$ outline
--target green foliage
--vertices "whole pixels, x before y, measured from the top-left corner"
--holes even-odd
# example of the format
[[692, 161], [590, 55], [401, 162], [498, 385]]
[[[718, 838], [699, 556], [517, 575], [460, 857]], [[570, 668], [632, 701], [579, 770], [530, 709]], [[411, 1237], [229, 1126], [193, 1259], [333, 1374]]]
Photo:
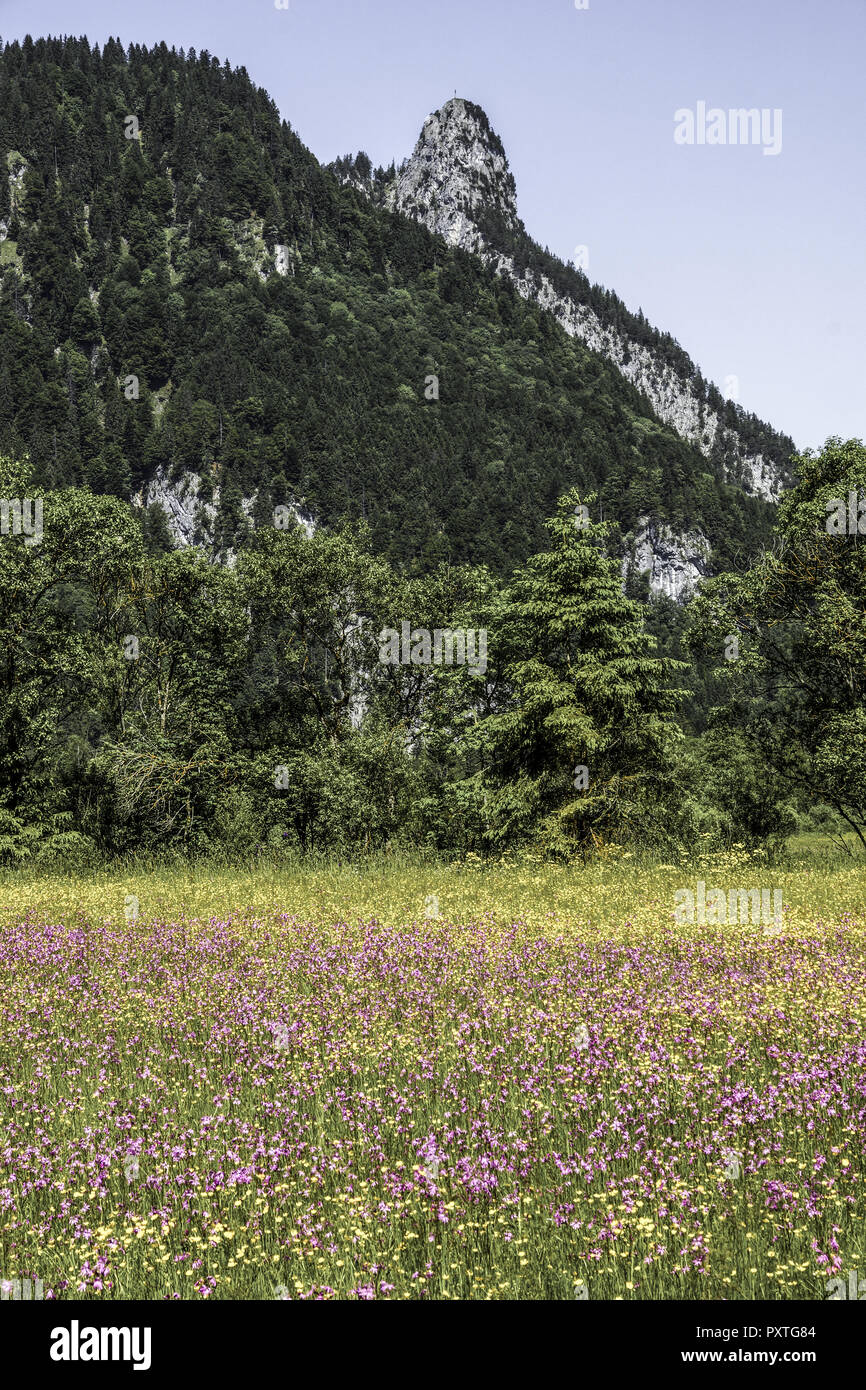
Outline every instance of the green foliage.
[[639, 606], [623, 595], [618, 565], [603, 553], [604, 526], [578, 524], [579, 495], [575, 490], [563, 498], [550, 525], [554, 543], [549, 551], [531, 558], [516, 575], [507, 596], [497, 647], [509, 693], [506, 708], [481, 725], [478, 736], [486, 756], [492, 834], [502, 845], [537, 834], [547, 849], [584, 848], [633, 829], [646, 812], [676, 729], [671, 718], [683, 693], [670, 688], [671, 678], [686, 664], [654, 656], [654, 642], [645, 632]]
[[776, 541], [744, 575], [725, 574], [708, 582], [694, 605], [690, 644], [695, 651], [720, 661], [731, 636], [739, 638], [739, 658], [728, 662], [724, 674], [729, 690], [728, 705], [715, 717], [718, 727], [741, 726], [744, 746], [763, 779], [773, 778], [788, 797], [824, 802], [857, 834], [866, 849], [866, 734], [866, 569], [863, 540], [855, 524], [855, 534], [834, 534], [828, 529], [833, 499], [843, 499], [847, 514], [849, 493], [866, 494], [866, 449], [861, 442], [830, 439], [821, 453], [808, 452], [798, 459], [798, 484], [780, 504]]
[[[5, 594], [0, 631], [0, 855], [14, 860], [62, 851], [208, 853], [228, 844], [239, 854], [274, 845], [309, 852], [423, 845], [432, 850], [477, 850], [539, 838], [557, 851], [582, 846], [612, 830], [636, 833], [653, 768], [666, 758], [677, 694], [666, 687], [675, 664], [653, 658], [637, 605], [621, 594], [617, 565], [604, 554], [602, 526], [574, 529], [574, 496], [564, 499], [552, 524], [553, 549], [529, 561], [505, 594], [484, 569], [441, 565], [426, 577], [405, 577], [372, 552], [369, 530], [359, 527], [307, 537], [302, 529], [257, 531], [233, 568], [214, 565], [199, 549], [161, 551], [120, 501], [66, 488], [43, 497], [44, 535], [37, 546], [14, 534], [0, 540], [0, 583]], [[467, 661], [383, 662], [383, 632], [405, 624], [412, 630], [472, 630], [489, 638], [487, 669]], [[31, 485], [26, 466], [0, 459], [0, 484], [18, 496]], [[592, 767], [591, 791], [576, 799], [570, 787], [573, 764], [582, 759]]]

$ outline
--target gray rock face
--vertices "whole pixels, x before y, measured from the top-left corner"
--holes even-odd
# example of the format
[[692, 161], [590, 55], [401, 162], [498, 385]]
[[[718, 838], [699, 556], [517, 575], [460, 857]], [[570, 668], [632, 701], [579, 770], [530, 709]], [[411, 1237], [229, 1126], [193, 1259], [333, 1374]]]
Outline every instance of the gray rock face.
[[7, 158], [10, 205], [11, 215], [14, 216], [18, 208], [23, 190], [23, 186], [28, 167], [26, 162], [22, 157], [9, 154]]
[[212, 540], [213, 524], [216, 513], [216, 505], [197, 501], [201, 480], [199, 475], [193, 472], [186, 473], [181, 481], [173, 482], [161, 466], [142, 490], [133, 497], [133, 504], [139, 507], [161, 506], [166, 515], [169, 529], [175, 544], [180, 547], [187, 547], [193, 544], [197, 529], [201, 527], [205, 539]]
[[516, 187], [500, 142], [487, 127], [479, 110], [457, 97], [427, 118], [412, 157], [400, 170], [385, 197], [386, 205], [424, 223], [430, 230], [439, 234], [450, 244], [479, 254], [488, 251], [475, 223], [474, 216], [484, 207], [495, 206], [510, 226], [517, 228]]
[[519, 293], [554, 315], [565, 331], [608, 359], [648, 399], [658, 417], [707, 456], [718, 444], [736, 461], [728, 470], [728, 480], [767, 500], [777, 500], [781, 484], [774, 464], [759, 453], [750, 452], [739, 436], [700, 397], [694, 380], [682, 375], [653, 351], [600, 319], [591, 307], [559, 293], [544, 274], [518, 275], [513, 259], [485, 239], [477, 224], [480, 211], [494, 212], [506, 227], [525, 231], [517, 215], [515, 185], [501, 144], [479, 107], [455, 97], [427, 119], [412, 156], [401, 168], [383, 196], [387, 206], [419, 221], [453, 245], [475, 254], [512, 281]]
[[709, 573], [710, 544], [706, 536], [697, 530], [679, 534], [667, 526], [648, 517], [642, 517], [633, 538], [633, 542], [622, 562], [623, 580], [631, 570], [649, 574], [650, 592], [681, 602], [689, 597], [700, 579]]
[[[133, 505], [144, 508], [153, 505], [161, 506], [166, 515], [169, 530], [176, 547], [188, 547], [198, 542], [210, 546], [213, 542], [214, 524], [219, 504], [220, 487], [213, 488], [213, 502], [199, 501], [200, 475], [188, 471], [179, 482], [172, 481], [161, 466], [143, 489], [133, 497]], [[289, 502], [286, 506], [291, 518], [301, 526], [309, 538], [318, 526], [311, 513], [302, 506]], [[258, 494], [241, 499], [241, 507], [253, 526], [251, 515]], [[235, 555], [231, 548], [227, 555], [227, 564], [234, 564]]]
[[308, 539], [312, 537], [317, 528], [317, 523], [309, 509], [303, 506], [291, 502], [285, 505], [287, 505], [292, 516], [304, 531]]

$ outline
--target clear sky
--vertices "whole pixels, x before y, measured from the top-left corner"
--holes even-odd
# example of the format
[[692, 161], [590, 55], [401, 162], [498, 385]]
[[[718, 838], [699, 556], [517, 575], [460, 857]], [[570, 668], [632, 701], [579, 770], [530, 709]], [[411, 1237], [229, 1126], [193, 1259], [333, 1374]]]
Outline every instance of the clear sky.
[[[409, 155], [427, 114], [456, 93], [483, 106], [504, 144], [516, 180], [519, 210], [531, 235], [567, 261], [586, 245], [589, 275], [675, 337], [719, 388], [735, 375], [740, 404], [791, 435], [799, 447], [819, 446], [829, 434], [866, 438], [866, 83], [866, 0], [591, 0], [584, 11], [569, 0], [292, 0], [284, 11], [269, 0], [159, 0], [125, 5], [99, 0], [0, 0], [2, 40], [61, 33], [204, 50], [247, 68], [320, 161], [364, 148], [376, 165]], [[782, 109], [782, 151], [766, 156], [760, 146], [674, 143], [674, 112], [706, 107]]]

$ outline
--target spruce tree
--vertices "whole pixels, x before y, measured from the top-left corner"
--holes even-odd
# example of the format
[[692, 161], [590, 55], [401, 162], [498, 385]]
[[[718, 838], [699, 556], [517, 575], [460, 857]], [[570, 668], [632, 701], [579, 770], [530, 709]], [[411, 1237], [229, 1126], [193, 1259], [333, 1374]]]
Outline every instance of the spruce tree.
[[640, 605], [623, 595], [619, 563], [605, 552], [606, 523], [591, 523], [575, 489], [560, 500], [556, 514], [547, 524], [553, 542], [550, 550], [534, 556], [517, 572], [510, 587], [499, 631], [490, 638], [508, 694], [506, 707], [484, 721], [480, 737], [486, 768], [484, 775], [491, 840], [505, 845], [534, 834], [549, 850], [564, 851], [599, 843], [650, 817], [669, 743], [679, 735], [672, 718], [685, 692], [672, 688], [672, 678], [686, 663], [655, 657], [655, 640], [645, 631]]

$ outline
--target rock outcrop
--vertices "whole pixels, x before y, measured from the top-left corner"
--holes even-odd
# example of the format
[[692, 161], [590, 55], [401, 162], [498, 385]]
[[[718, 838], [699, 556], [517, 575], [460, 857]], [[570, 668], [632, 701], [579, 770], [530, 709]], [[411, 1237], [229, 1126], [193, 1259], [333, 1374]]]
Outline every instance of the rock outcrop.
[[663, 595], [680, 603], [692, 594], [699, 580], [709, 573], [710, 545], [707, 537], [697, 530], [679, 533], [667, 526], [648, 517], [642, 517], [634, 534], [628, 538], [627, 552], [621, 564], [624, 581], [631, 571], [648, 574], [650, 594]]
[[[159, 505], [165, 514], [169, 531], [176, 546], [183, 548], [198, 544], [213, 547], [214, 530], [220, 499], [220, 488], [215, 486], [211, 502], [200, 499], [201, 477], [196, 473], [188, 470], [177, 483], [160, 467], [146, 485], [132, 499], [135, 506], [142, 508]], [[275, 509], [274, 524], [283, 529], [293, 522], [298, 524], [309, 538], [314, 534], [317, 524], [312, 514], [303, 506], [291, 501]], [[255, 526], [252, 516], [257, 494], [241, 499], [241, 507], [251, 526]], [[231, 548], [226, 554], [226, 562], [231, 565], [236, 557]]]
[[[766, 500], [776, 500], [786, 479], [778, 459], [785, 454], [784, 436], [775, 436], [782, 446], [772, 459], [751, 444], [742, 431], [729, 426], [707, 400], [706, 384], [695, 366], [673, 342], [675, 366], [661, 346], [640, 341], [579, 296], [561, 292], [533, 259], [534, 247], [517, 213], [515, 184], [502, 144], [481, 108], [461, 98], [452, 98], [426, 120], [412, 156], [388, 179], [367, 172], [370, 164], [363, 156], [363, 177], [356, 165], [337, 169], [341, 178], [385, 206], [416, 219], [452, 245], [479, 256], [499, 274], [510, 279], [521, 296], [553, 314], [566, 332], [606, 358], [646, 397], [658, 418], [707, 456], [720, 460], [727, 480]], [[512, 245], [521, 246], [519, 264]], [[765, 435], [774, 432], [754, 421]]]

